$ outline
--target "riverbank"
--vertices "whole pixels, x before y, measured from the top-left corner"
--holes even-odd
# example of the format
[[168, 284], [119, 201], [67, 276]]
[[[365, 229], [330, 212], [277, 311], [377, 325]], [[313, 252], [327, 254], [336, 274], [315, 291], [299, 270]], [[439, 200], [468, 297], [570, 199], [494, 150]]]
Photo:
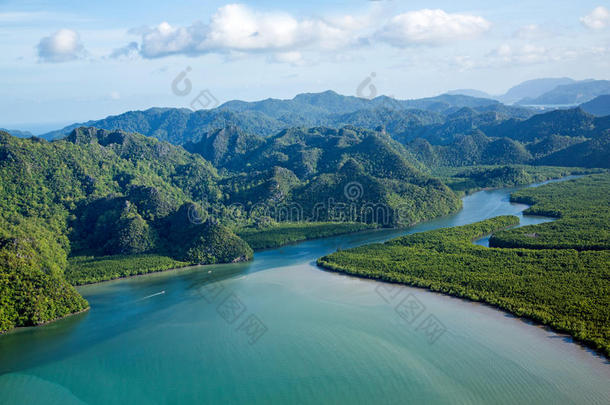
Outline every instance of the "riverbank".
[[[180, 261], [168, 256], [157, 254], [141, 254], [137, 255], [118, 255], [97, 257], [93, 256], [70, 256], [65, 274], [68, 281], [73, 285], [78, 286], [91, 284], [131, 277], [198, 266], [202, 264]], [[376, 229], [376, 225], [361, 223], [286, 223], [274, 225], [264, 229], [245, 228], [237, 233], [256, 251], [284, 246], [295, 243], [327, 237], [335, 236]]]
[[379, 228], [376, 224], [372, 224], [356, 222], [303, 222], [297, 223], [293, 222], [291, 223], [279, 223], [262, 229], [252, 228], [243, 228], [236, 231], [236, 234], [246, 241], [254, 251], [259, 251], [265, 249], [276, 248], [290, 244], [327, 237], [335, 236]]
[[[506, 248], [487, 248], [471, 244], [471, 239], [480, 234], [476, 229], [492, 226], [493, 230], [501, 230], [505, 224], [494, 224], [493, 219], [473, 224], [406, 236], [381, 244], [371, 245], [334, 253], [319, 259], [317, 264], [326, 269], [363, 277], [405, 284], [492, 305], [520, 317], [524, 317], [563, 333], [567, 333], [578, 341], [610, 358], [610, 332], [608, 328], [610, 316], [610, 250], [596, 250], [552, 249], [549, 244], [553, 237], [563, 236], [563, 229], [556, 226], [559, 221], [528, 227], [528, 233], [537, 227], [544, 227], [546, 245], [540, 249]], [[552, 195], [563, 200], [563, 210], [577, 209], [583, 214], [583, 207], [608, 207], [610, 176], [600, 175], [535, 189], [537, 195]], [[597, 243], [600, 235], [607, 238], [608, 216], [599, 222], [599, 211], [596, 224], [602, 223], [605, 228], [597, 229], [586, 228], [592, 222], [580, 221], [586, 229], [576, 235], [584, 235]], [[519, 228], [501, 232], [506, 240], [511, 233], [522, 234]], [[580, 195], [580, 200], [573, 196]]]

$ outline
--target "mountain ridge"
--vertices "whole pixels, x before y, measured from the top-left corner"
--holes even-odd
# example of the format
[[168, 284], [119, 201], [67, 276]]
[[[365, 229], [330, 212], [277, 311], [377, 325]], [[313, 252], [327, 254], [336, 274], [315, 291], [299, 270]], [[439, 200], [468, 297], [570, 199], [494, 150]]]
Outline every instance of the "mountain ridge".
[[[267, 137], [289, 127], [311, 127], [322, 126], [339, 128], [352, 123], [344, 121], [351, 116], [373, 114], [382, 115], [389, 111], [409, 116], [441, 114], [435, 119], [440, 120], [443, 115], [464, 107], [468, 107], [483, 111], [497, 110], [510, 116], [527, 116], [533, 114], [524, 108], [504, 106], [495, 100], [458, 95], [442, 95], [435, 97], [410, 100], [397, 100], [383, 95], [372, 99], [365, 99], [352, 96], [344, 96], [330, 90], [320, 93], [304, 93], [287, 100], [272, 99], [250, 102], [233, 100], [211, 110], [196, 110], [165, 108], [156, 107], [141, 111], [131, 111], [82, 124], [74, 124], [40, 136], [46, 139], [56, 139], [66, 135], [78, 126], [91, 126], [109, 130], [118, 129], [140, 133], [176, 144], [199, 141], [206, 132], [232, 125], [238, 126], [245, 131]], [[370, 124], [369, 129], [386, 124], [381, 117]]]

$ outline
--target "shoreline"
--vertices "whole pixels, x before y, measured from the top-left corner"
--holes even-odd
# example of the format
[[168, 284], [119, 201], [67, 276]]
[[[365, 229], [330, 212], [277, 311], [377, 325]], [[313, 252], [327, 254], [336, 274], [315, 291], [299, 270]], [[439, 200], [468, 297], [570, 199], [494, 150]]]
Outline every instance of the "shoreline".
[[[355, 235], [371, 232], [392, 231], [408, 229], [422, 223], [443, 218], [458, 213], [462, 208], [457, 211], [421, 221], [415, 222], [403, 227], [380, 228], [382, 227], [366, 229], [354, 232], [347, 232], [324, 236], [304, 239], [303, 240], [293, 241], [274, 247], [255, 249], [253, 249], [254, 253], [259, 252], [269, 251], [282, 248], [288, 246], [294, 246], [304, 242], [336, 237], [336, 236]], [[145, 273], [123, 276], [106, 280], [102, 280], [93, 282], [73, 285], [75, 288], [105, 283], [139, 277], [146, 276], [153, 274], [166, 273], [179, 270], [183, 270], [191, 268], [223, 265], [227, 265], [252, 262], [254, 259], [246, 261], [231, 262], [225, 263], [203, 264], [190, 264], [185, 266], [166, 269], [156, 271], [152, 271]]]
[[365, 276], [343, 270], [335, 269], [326, 266], [316, 261], [316, 266], [321, 270], [331, 273], [335, 273], [364, 280], [369, 280], [380, 283], [384, 283], [403, 286], [420, 290], [431, 293], [462, 300], [463, 302], [479, 304], [511, 316], [533, 326], [570, 338], [571, 343], [575, 344], [588, 351], [595, 356], [604, 360], [606, 364], [610, 364], [610, 352], [606, 353], [603, 349], [598, 349], [589, 345], [587, 341], [573, 336], [570, 332], [554, 326], [547, 324], [527, 315], [518, 315], [503, 307], [497, 304], [490, 303], [482, 299], [472, 299], [465, 295], [454, 294], [433, 289], [429, 287], [422, 285], [398, 282], [385, 279]]
[[[57, 321], [71, 317], [77, 315], [90, 311], [91, 308], [89, 304], [86, 308], [77, 312], [71, 313], [55, 319], [36, 324], [37, 325], [28, 326], [28, 327], [32, 327], [43, 326]], [[25, 328], [27, 328], [26, 327], [22, 327]]]
[[[148, 273], [135, 274], [118, 277], [106, 280], [102, 280], [93, 282], [73, 285], [74, 288], [76, 288], [106, 283], [123, 280], [127, 279], [134, 278], [155, 274], [174, 271], [187, 269], [193, 267], [206, 266], [210, 266], [211, 264], [206, 265], [190, 265], [160, 270], [147, 272]], [[225, 264], [232, 264], [230, 263], [222, 263]]]
[[[610, 364], [610, 349], [606, 348], [594, 348], [595, 342], [579, 338], [563, 328], [540, 320], [533, 315], [524, 314], [520, 315], [513, 312], [501, 305], [488, 302], [485, 298], [475, 294], [477, 298], [471, 297], [465, 294], [445, 292], [440, 290], [436, 290], [426, 285], [427, 281], [422, 281], [421, 284], [415, 283], [407, 283], [353, 273], [339, 266], [330, 266], [330, 264], [324, 264], [319, 257], [316, 261], [316, 266], [324, 271], [333, 272], [359, 278], [401, 285], [421, 289], [426, 291], [456, 298], [472, 303], [476, 302], [487, 306], [525, 321], [529, 321], [533, 326], [546, 328], [555, 333], [559, 333], [569, 337], [573, 343], [593, 352], [594, 354], [603, 358]], [[527, 206], [521, 213], [523, 216], [525, 211], [534, 205], [520, 203]], [[570, 180], [574, 178], [583, 176], [567, 176], [561, 179]], [[471, 240], [471, 243], [486, 237], [486, 235]], [[488, 246], [487, 249], [503, 249], [501, 248]], [[545, 216], [554, 220], [559, 219], [556, 217]], [[541, 185], [549, 181], [540, 183], [532, 183]], [[512, 192], [510, 199], [512, 203]]]
[[24, 326], [18, 326], [5, 331], [0, 331], [0, 336], [5, 335], [12, 333], [17, 333], [27, 329], [41, 327], [47, 325], [78, 315], [85, 313], [90, 311], [91, 307], [89, 304], [86, 308], [76, 312], [64, 315], [64, 316], [43, 322], [34, 325]]

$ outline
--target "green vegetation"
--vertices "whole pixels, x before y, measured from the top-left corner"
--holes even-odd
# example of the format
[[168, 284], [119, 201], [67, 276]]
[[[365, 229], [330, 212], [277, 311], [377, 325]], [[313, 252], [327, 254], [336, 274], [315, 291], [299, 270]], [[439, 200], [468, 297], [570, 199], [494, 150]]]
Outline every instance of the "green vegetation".
[[371, 130], [384, 125], [391, 134], [400, 134], [432, 124], [439, 124], [444, 121], [442, 113], [454, 112], [456, 108], [467, 107], [486, 114], [497, 113], [503, 118], [527, 118], [533, 113], [525, 108], [505, 106], [493, 100], [456, 95], [446, 95], [416, 100], [398, 100], [383, 96], [371, 100], [350, 96], [343, 96], [331, 91], [321, 93], [300, 94], [290, 100], [268, 99], [256, 102], [230, 101], [214, 109], [193, 111], [188, 109], [166, 108], [153, 108], [143, 111], [131, 111], [115, 116], [110, 116], [104, 119], [80, 124], [75, 124], [44, 135], [45, 139], [53, 139], [70, 134], [75, 129], [84, 125], [113, 131], [120, 130], [139, 133], [178, 145], [199, 141], [208, 134], [226, 127], [236, 127], [247, 133], [268, 137], [290, 127], [320, 127], [341, 128], [347, 125], [354, 125]]
[[516, 247], [532, 249], [566, 249], [589, 250], [610, 250], [610, 174], [600, 174], [569, 181], [547, 185], [535, 188], [520, 190], [511, 195], [511, 201], [533, 205], [525, 211], [526, 214], [556, 217], [557, 221], [531, 226], [527, 226], [494, 234], [490, 240], [490, 246], [511, 248]]
[[610, 115], [610, 94], [606, 94], [598, 96], [594, 99], [580, 105], [581, 109], [590, 114], [601, 117]]
[[[231, 190], [230, 202], [244, 207], [249, 210], [258, 203], [266, 206], [264, 214], [278, 221], [353, 222], [377, 223], [383, 226], [401, 226], [457, 211], [461, 206], [461, 201], [444, 184], [423, 172], [421, 166], [405, 148], [386, 134], [352, 127], [345, 127], [339, 130], [324, 128], [300, 129], [289, 129], [265, 140], [263, 144], [243, 157], [228, 161], [233, 162], [228, 168], [238, 173], [221, 182], [225, 190]], [[287, 215], [287, 211], [298, 211], [298, 217]], [[353, 195], [346, 194], [351, 190]]]
[[410, 152], [429, 167], [456, 167], [480, 165], [495, 165], [518, 164], [597, 168], [610, 168], [607, 157], [610, 152], [610, 142], [607, 135], [610, 128], [610, 119], [606, 117], [596, 117], [579, 109], [551, 111], [547, 113], [535, 115], [526, 120], [512, 119], [503, 119], [501, 116], [463, 109], [446, 117], [445, 123], [438, 125], [427, 125], [418, 130], [412, 130], [405, 134], [393, 136], [406, 145]]
[[[501, 230], [517, 223], [517, 217], [500, 217], [469, 225], [405, 236], [382, 244], [375, 244], [334, 253], [319, 259], [317, 264], [330, 270], [366, 277], [412, 285], [497, 306], [516, 315], [527, 317], [560, 331], [569, 333], [578, 340], [610, 356], [610, 255], [608, 248], [610, 174], [600, 174], [562, 183], [556, 183], [517, 192], [514, 199], [537, 204], [530, 209], [530, 213], [559, 215], [560, 228], [551, 228], [549, 223], [497, 232], [497, 240], [506, 241], [506, 245], [521, 246], [519, 236], [532, 233], [543, 235], [538, 249], [509, 248], [487, 248], [475, 245], [471, 241], [486, 234]], [[571, 219], [582, 221], [579, 228]], [[581, 250], [569, 249], [577, 244]], [[585, 250], [602, 248], [606, 250]]]
[[[176, 146], [137, 134], [78, 127], [66, 139], [50, 142], [39, 138], [21, 139], [0, 132], [0, 246], [2, 298], [0, 312], [0, 332], [18, 326], [43, 323], [87, 308], [87, 304], [67, 281], [77, 284], [100, 281], [190, 264], [213, 264], [251, 260], [254, 251], [232, 230], [260, 224], [261, 218], [270, 217], [279, 223], [291, 220], [285, 207], [297, 208], [297, 220], [316, 218], [320, 221], [346, 222], [362, 220], [370, 225], [361, 224], [288, 227], [271, 231], [269, 236], [250, 235], [255, 246], [289, 242], [381, 225], [391, 226], [419, 221], [455, 211], [460, 207], [460, 200], [441, 182], [421, 172], [417, 163], [403, 147], [383, 133], [347, 128], [340, 129], [287, 130], [267, 140], [243, 135], [236, 130], [217, 131], [195, 150], [204, 155], [209, 146], [213, 153], [207, 156], [221, 167], [222, 173], [202, 157]], [[372, 202], [391, 209], [378, 217], [362, 209]], [[346, 194], [346, 187], [355, 182], [358, 188], [353, 196]], [[346, 217], [345, 206], [357, 213], [354, 218]], [[79, 257], [66, 270], [68, 256]]]
[[343, 234], [351, 233], [375, 228], [375, 224], [355, 223], [277, 223], [272, 225], [261, 227], [248, 227], [237, 230], [237, 235], [247, 242], [254, 250], [262, 249], [273, 248], [288, 244], [306, 240], [328, 237]]
[[142, 254], [140, 255], [121, 255], [94, 257], [95, 256], [77, 256], [68, 258], [68, 265], [65, 272], [66, 279], [73, 285], [80, 285], [87, 284], [119, 278], [167, 270], [188, 266], [190, 263], [178, 261], [170, 257], [153, 254]]
[[[208, 162], [177, 147], [138, 135], [79, 128], [65, 140], [51, 143], [37, 138], [21, 139], [0, 132], [0, 332], [14, 327], [41, 324], [88, 308], [88, 304], [66, 280], [67, 254], [107, 255], [153, 253], [169, 255], [176, 260], [194, 263], [214, 263], [248, 259], [253, 255], [250, 247], [223, 225], [211, 222], [202, 216], [194, 223], [188, 219], [194, 210], [190, 201], [199, 201], [205, 205], [221, 204], [222, 194], [217, 183], [218, 173]], [[81, 266], [78, 278], [93, 281], [107, 279], [112, 270], [84, 275]], [[178, 227], [186, 237], [176, 244], [172, 237]]]
[[34, 219], [27, 219], [15, 214], [12, 219], [16, 223], [10, 223], [4, 218], [0, 218], [0, 332], [19, 326], [37, 325], [87, 309], [89, 305], [63, 277], [63, 270], [66, 260], [66, 252], [58, 239], [53, 231], [49, 230], [44, 222]]
[[603, 169], [568, 168], [564, 167], [531, 166], [524, 165], [506, 165], [502, 166], [482, 166], [460, 167], [439, 167], [432, 170], [433, 174], [437, 176], [454, 191], [459, 194], [468, 194], [481, 189], [490, 188], [495, 188], [510, 187], [535, 183], [565, 177], [571, 175], [578, 175], [601, 172]]
[[[76, 124], [45, 135], [46, 140], [67, 135], [82, 125], [112, 130], [136, 132], [178, 145], [184, 145], [187, 150], [200, 154], [219, 168], [231, 167], [238, 172], [241, 161], [235, 157], [247, 157], [248, 152], [270, 143], [264, 140], [290, 128], [324, 127], [338, 129], [350, 126], [387, 133], [391, 138], [405, 145], [416, 158], [428, 167], [521, 164], [610, 168], [608, 164], [610, 119], [592, 115], [579, 108], [536, 114], [535, 110], [517, 106], [509, 106], [490, 99], [445, 94], [437, 97], [415, 100], [397, 100], [383, 96], [370, 100], [340, 95], [331, 91], [314, 94], [301, 94], [290, 100], [269, 99], [256, 102], [231, 101], [211, 110], [191, 111], [187, 109], [155, 108], [144, 111], [133, 111], [84, 124]], [[592, 84], [575, 83], [574, 86], [597, 86]]]

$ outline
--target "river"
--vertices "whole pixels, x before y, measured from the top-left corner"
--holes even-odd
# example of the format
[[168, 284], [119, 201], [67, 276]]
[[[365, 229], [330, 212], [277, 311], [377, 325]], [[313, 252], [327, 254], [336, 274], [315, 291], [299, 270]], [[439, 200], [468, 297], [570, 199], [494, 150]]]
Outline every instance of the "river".
[[[519, 214], [522, 224], [539, 223], [549, 219], [520, 215], [526, 206], [509, 202], [510, 189], [480, 191], [464, 198], [464, 208], [459, 213], [423, 223], [406, 230], [380, 230], [304, 242], [277, 249], [258, 252], [251, 263], [197, 267], [86, 286], [78, 289], [91, 304], [91, 311], [40, 327], [19, 329], [0, 337], [0, 404], [198, 404], [205, 403], [394, 404], [415, 403], [440, 404], [493, 404], [610, 403], [610, 362], [575, 343], [571, 339], [482, 304], [474, 303], [414, 288], [386, 284], [324, 271], [315, 266], [315, 259], [336, 250], [384, 240], [409, 233], [466, 224], [500, 215]], [[409, 324], [397, 309], [399, 303], [415, 301], [423, 308], [420, 319]], [[435, 319], [440, 332], [432, 335], [422, 326], [424, 319]]]

